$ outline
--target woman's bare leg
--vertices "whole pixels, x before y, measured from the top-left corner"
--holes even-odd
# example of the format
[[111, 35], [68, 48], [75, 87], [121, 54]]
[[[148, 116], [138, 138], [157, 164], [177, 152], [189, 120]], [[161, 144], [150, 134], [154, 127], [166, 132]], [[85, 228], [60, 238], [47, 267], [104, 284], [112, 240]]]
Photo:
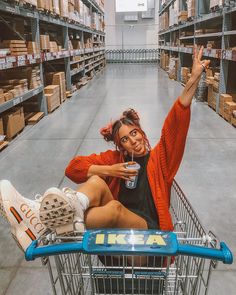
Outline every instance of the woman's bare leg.
[[88, 229], [97, 228], [125, 228], [148, 229], [147, 224], [145, 220], [141, 217], [132, 212], [126, 208], [118, 201], [114, 200], [109, 188], [103, 179], [97, 176], [93, 176], [88, 179], [88, 181], [78, 188], [78, 192], [84, 193], [89, 199], [89, 207], [85, 213], [85, 224]]
[[[97, 176], [93, 176], [77, 190], [83, 193], [89, 198], [90, 203], [88, 208], [85, 213], [85, 224], [87, 229], [102, 228], [119, 228], [148, 229], [146, 221], [141, 217], [137, 215], [123, 206], [119, 201], [114, 200], [110, 190], [104, 180]], [[141, 266], [145, 265], [147, 262], [147, 257], [143, 256], [128, 256], [127, 259], [130, 265]]]

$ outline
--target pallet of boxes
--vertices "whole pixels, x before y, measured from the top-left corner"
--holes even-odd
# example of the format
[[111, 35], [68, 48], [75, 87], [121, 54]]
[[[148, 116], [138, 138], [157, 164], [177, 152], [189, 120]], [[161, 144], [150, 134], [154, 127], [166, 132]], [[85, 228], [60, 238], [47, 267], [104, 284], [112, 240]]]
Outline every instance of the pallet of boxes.
[[53, 112], [54, 110], [60, 106], [60, 89], [58, 85], [49, 85], [44, 88], [44, 91], [47, 103], [47, 109], [49, 113]]
[[64, 102], [66, 98], [66, 84], [65, 73], [63, 72], [48, 72], [50, 73], [46, 73], [45, 76], [46, 84], [49, 85], [58, 85], [59, 87], [59, 96], [60, 104]]
[[20, 55], [26, 55], [28, 53], [27, 48], [26, 42], [23, 40], [3, 40], [2, 44], [1, 42], [1, 47], [6, 48], [8, 48], [10, 51], [11, 55], [19, 56]]
[[5, 135], [7, 139], [13, 139], [17, 134], [23, 130], [25, 126], [25, 122], [24, 113], [23, 107], [13, 107], [15, 108], [11, 108], [11, 110], [4, 113], [3, 113], [2, 117], [2, 121], [3, 129]]
[[[0, 151], [8, 145], [8, 143], [9, 142], [5, 141], [5, 137], [7, 136], [4, 135], [3, 120], [0, 116]], [[4, 97], [3, 91], [4, 90], [0, 89], [0, 104], [4, 103], [5, 102]]]
[[207, 78], [206, 82], [208, 85], [208, 93], [207, 100], [209, 107], [210, 107], [215, 110], [216, 110], [216, 104], [217, 98], [219, 94], [219, 85], [220, 73], [216, 72], [214, 75], [214, 77], [209, 75]]
[[233, 95], [227, 94], [220, 94], [220, 98], [219, 113], [224, 119], [235, 126], [236, 126], [235, 118], [236, 106], [236, 94], [231, 94]]

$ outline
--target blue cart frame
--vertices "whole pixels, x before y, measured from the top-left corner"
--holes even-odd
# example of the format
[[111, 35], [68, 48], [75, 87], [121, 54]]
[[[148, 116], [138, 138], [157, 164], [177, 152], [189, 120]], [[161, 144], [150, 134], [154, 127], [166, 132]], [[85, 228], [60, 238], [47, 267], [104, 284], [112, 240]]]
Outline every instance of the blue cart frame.
[[201, 294], [207, 294], [212, 269], [217, 267], [217, 260], [227, 264], [233, 263], [232, 253], [224, 242], [219, 243], [217, 238], [210, 232], [205, 231], [191, 205], [176, 182], [174, 180], [171, 192], [170, 210], [175, 227], [173, 232], [163, 232], [156, 230], [131, 230], [103, 229], [86, 231], [83, 236], [73, 234], [73, 236], [61, 237], [51, 234], [38, 241], [34, 241], [26, 251], [26, 260], [32, 260], [41, 256], [43, 264], [48, 266], [53, 291], [54, 295], [60, 294], [64, 295], [89, 294], [143, 294], [147, 295], [178, 294], [189, 294], [194, 295]]

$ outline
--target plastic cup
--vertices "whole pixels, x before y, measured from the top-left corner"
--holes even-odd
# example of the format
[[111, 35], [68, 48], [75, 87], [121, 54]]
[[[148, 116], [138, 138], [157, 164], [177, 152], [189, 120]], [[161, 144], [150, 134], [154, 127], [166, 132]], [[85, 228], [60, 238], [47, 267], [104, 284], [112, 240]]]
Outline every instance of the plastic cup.
[[[132, 176], [131, 175], [130, 180], [126, 180], [125, 183], [126, 188], [131, 189], [135, 189], [137, 185], [138, 177], [138, 175], [134, 175], [136, 176]], [[141, 166], [137, 163], [133, 163], [135, 164], [128, 164], [126, 167], [126, 168], [131, 170], [135, 170], [139, 171], [140, 167]]]

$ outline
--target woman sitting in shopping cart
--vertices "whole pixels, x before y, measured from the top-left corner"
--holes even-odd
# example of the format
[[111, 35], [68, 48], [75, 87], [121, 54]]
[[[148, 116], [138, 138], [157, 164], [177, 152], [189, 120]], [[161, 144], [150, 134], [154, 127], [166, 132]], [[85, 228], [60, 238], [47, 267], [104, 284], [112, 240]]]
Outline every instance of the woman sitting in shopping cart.
[[[110, 150], [97, 154], [86, 156], [77, 156], [70, 162], [65, 172], [66, 176], [76, 183], [82, 184], [77, 191], [67, 188], [60, 190], [56, 188], [51, 188], [37, 201], [30, 201], [24, 198], [6, 181], [2, 181], [0, 185], [0, 200], [2, 212], [11, 224], [13, 236], [25, 251], [31, 241], [42, 235], [47, 229], [56, 230], [59, 235], [75, 230], [82, 233], [85, 228], [89, 229], [96, 228], [121, 228], [173, 230], [173, 226], [169, 210], [171, 185], [181, 162], [184, 151], [190, 119], [190, 106], [202, 73], [209, 66], [210, 60], [201, 60], [203, 53], [203, 46], [199, 51], [194, 47], [192, 74], [181, 95], [175, 102], [165, 120], [160, 140], [155, 147], [151, 148], [145, 133], [141, 128], [139, 116], [135, 110], [131, 109], [124, 112], [120, 118], [101, 129], [101, 133], [106, 141], [111, 141], [115, 144], [116, 150]], [[133, 181], [137, 176], [138, 182]]]

